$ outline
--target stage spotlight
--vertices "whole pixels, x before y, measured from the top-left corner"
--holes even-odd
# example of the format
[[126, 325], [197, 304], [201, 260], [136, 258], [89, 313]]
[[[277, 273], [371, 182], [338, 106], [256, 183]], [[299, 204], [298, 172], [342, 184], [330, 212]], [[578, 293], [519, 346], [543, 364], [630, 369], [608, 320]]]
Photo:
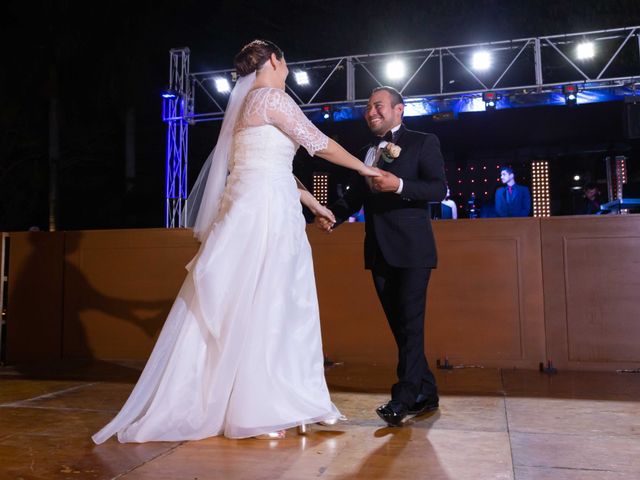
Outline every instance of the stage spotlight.
[[564, 85], [562, 88], [563, 93], [565, 98], [565, 102], [567, 106], [572, 106], [576, 105], [577, 101], [577, 86], [570, 84], [568, 85]]
[[399, 80], [405, 77], [406, 73], [406, 67], [403, 61], [399, 60], [392, 60], [387, 63], [386, 68], [386, 74], [388, 79], [393, 80]]
[[485, 105], [485, 111], [492, 111], [496, 109], [497, 102], [499, 99], [498, 93], [490, 91], [488, 92], [483, 92], [482, 99]]
[[574, 175], [573, 180], [577, 182], [580, 181], [581, 178], [580, 175]]
[[595, 55], [595, 50], [593, 42], [584, 42], [577, 45], [576, 50], [576, 56], [578, 60], [585, 60], [592, 59]]
[[325, 105], [322, 107], [323, 117], [325, 120], [329, 120], [332, 116], [332, 106], [330, 105]]
[[162, 98], [169, 99], [174, 99], [178, 96], [177, 92], [171, 89], [166, 89], [162, 94]]
[[221, 78], [223, 77], [219, 78], [216, 78], [215, 81], [216, 90], [220, 93], [227, 93], [231, 91], [231, 87], [229, 82], [227, 78]]
[[307, 72], [303, 71], [298, 71], [294, 73], [295, 80], [298, 85], [301, 86], [309, 85], [309, 78]]
[[492, 62], [492, 58], [490, 53], [486, 51], [478, 51], [473, 54], [472, 61], [472, 67], [474, 70], [481, 71], [488, 70], [491, 66]]

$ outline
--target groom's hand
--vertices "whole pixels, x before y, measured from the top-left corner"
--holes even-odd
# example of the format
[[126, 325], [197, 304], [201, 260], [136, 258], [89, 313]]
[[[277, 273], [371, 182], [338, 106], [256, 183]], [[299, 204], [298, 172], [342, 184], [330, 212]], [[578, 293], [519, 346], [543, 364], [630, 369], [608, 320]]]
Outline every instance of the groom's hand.
[[373, 187], [376, 191], [383, 192], [396, 192], [400, 185], [400, 179], [396, 176], [386, 171], [380, 170], [381, 175], [377, 177], [372, 178], [372, 183]]
[[333, 222], [332, 222], [328, 219], [324, 217], [318, 216], [316, 216], [314, 222], [317, 227], [321, 230], [327, 233], [331, 233], [333, 225]]

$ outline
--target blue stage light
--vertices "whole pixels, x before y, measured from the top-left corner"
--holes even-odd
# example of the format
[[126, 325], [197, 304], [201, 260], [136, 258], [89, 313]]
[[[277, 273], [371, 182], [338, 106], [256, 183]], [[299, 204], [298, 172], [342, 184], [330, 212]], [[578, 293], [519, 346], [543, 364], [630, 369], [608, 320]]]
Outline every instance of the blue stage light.
[[174, 91], [170, 89], [168, 89], [162, 93], [162, 98], [169, 99], [173, 99], [177, 97], [177, 93]]
[[578, 90], [576, 85], [568, 84], [570, 85], [563, 85], [562, 90], [565, 98], [565, 102], [567, 106], [572, 106], [576, 105], [577, 101], [577, 96]]
[[495, 92], [489, 91], [487, 92], [483, 92], [482, 99], [485, 105], [485, 111], [492, 111], [496, 109], [497, 102], [501, 97]]
[[453, 107], [454, 111], [459, 112], [483, 112], [487, 109], [484, 100], [479, 96], [472, 96], [470, 97], [464, 97], [457, 102]]
[[438, 112], [429, 102], [428, 99], [422, 98], [416, 98], [414, 99], [410, 99], [405, 102], [404, 117], [413, 117], [418, 116], [431, 115]]

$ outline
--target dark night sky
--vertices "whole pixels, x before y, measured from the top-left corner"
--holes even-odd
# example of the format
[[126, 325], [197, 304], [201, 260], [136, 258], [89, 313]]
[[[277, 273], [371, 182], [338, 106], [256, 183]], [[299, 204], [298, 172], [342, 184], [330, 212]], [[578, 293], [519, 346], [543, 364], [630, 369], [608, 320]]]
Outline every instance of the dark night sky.
[[[58, 99], [60, 138], [58, 227], [63, 229], [161, 226], [163, 219], [164, 175], [164, 126], [161, 121], [159, 94], [168, 81], [168, 49], [187, 45], [192, 51], [192, 71], [230, 67], [234, 53], [246, 42], [257, 37], [272, 39], [283, 48], [289, 61], [340, 55], [410, 49], [628, 26], [640, 24], [640, 0], [535, 0], [361, 1], [292, 1], [252, 2], [247, 0], [103, 2], [7, 0], [0, 7], [0, 36], [4, 47], [0, 79], [3, 94], [0, 99], [0, 229], [47, 228], [49, 169], [49, 114], [52, 97]], [[127, 111], [135, 114], [136, 178], [127, 186], [124, 176], [124, 128]], [[443, 133], [447, 143], [454, 144], [470, 129]], [[208, 132], [215, 138], [215, 126], [202, 130], [200, 142], [205, 144]], [[526, 126], [528, 112], [522, 110], [517, 121]], [[192, 155], [203, 155], [196, 147]]]

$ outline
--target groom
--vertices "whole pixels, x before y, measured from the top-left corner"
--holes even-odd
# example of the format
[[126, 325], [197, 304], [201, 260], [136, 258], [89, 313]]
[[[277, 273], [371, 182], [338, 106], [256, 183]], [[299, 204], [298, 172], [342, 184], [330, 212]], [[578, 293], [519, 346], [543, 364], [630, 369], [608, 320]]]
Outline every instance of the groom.
[[[436, 248], [430, 222], [429, 202], [440, 202], [446, 195], [444, 167], [438, 139], [435, 135], [407, 130], [402, 123], [404, 104], [401, 94], [393, 88], [384, 86], [374, 89], [370, 97], [365, 114], [366, 121], [375, 138], [367, 150], [364, 163], [380, 168], [382, 176], [370, 180], [354, 176], [346, 195], [329, 207], [334, 213], [338, 226], [364, 204], [366, 236], [364, 246], [365, 268], [371, 270], [375, 287], [398, 348], [397, 383], [392, 386], [390, 401], [376, 409], [377, 414], [390, 426], [400, 426], [407, 415], [416, 415], [437, 409], [439, 400], [434, 376], [429, 368], [424, 351], [424, 322], [427, 288], [431, 270], [437, 263]], [[317, 217], [315, 225], [328, 232], [334, 227], [327, 220]]]

